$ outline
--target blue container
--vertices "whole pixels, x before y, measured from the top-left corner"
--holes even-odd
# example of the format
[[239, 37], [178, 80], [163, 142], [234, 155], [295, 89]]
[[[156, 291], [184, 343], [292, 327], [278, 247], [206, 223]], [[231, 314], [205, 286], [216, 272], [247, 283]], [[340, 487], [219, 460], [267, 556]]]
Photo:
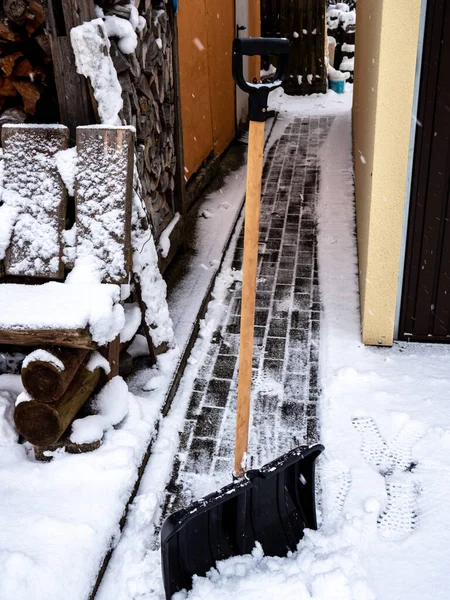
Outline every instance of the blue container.
[[331, 89], [337, 93], [344, 93], [345, 91], [345, 81], [342, 80], [340, 81], [329, 80], [329, 84]]

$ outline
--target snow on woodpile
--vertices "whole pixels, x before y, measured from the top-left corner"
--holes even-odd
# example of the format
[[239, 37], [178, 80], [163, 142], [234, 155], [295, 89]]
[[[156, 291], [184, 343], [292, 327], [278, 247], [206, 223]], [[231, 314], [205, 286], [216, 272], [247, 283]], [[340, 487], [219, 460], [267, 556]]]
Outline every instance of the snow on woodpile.
[[104, 21], [100, 18], [71, 29], [70, 35], [78, 73], [86, 77], [90, 80], [98, 107], [98, 111], [102, 123], [112, 125], [121, 125], [119, 114], [123, 107], [122, 90], [110, 54], [110, 43]]
[[94, 341], [101, 345], [105, 344], [115, 339], [124, 326], [125, 320], [123, 307], [118, 303], [120, 299], [120, 290], [119, 286], [107, 284], [96, 285], [84, 284], [65, 284], [54, 282], [50, 282], [37, 286], [30, 286], [19, 284], [0, 284], [0, 329], [13, 329], [17, 330], [38, 329], [84, 329], [88, 327]]
[[63, 362], [58, 358], [48, 351], [43, 349], [38, 349], [31, 352], [23, 361], [22, 368], [26, 368], [31, 362], [37, 361], [49, 363], [61, 372], [65, 370], [65, 366]]
[[79, 444], [90, 443], [103, 438], [104, 432], [123, 421], [129, 411], [129, 400], [130, 394], [126, 383], [121, 377], [117, 376], [108, 382], [99, 393], [93, 402], [92, 406], [96, 414], [75, 420], [72, 425], [72, 432], [70, 438], [72, 442]]

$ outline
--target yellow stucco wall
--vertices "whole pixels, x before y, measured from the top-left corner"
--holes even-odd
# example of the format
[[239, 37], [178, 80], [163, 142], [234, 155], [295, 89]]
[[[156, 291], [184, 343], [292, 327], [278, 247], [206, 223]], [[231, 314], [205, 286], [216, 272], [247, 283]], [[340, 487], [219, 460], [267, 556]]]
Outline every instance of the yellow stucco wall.
[[412, 111], [421, 7], [421, 0], [358, 0], [357, 15], [353, 123], [359, 269], [361, 304], [362, 338], [365, 344], [391, 345], [393, 340], [404, 210]]

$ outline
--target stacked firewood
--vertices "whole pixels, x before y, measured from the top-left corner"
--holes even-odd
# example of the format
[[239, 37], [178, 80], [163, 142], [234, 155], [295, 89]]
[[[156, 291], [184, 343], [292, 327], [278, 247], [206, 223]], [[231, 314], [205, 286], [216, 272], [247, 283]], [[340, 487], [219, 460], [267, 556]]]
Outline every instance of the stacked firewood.
[[[176, 162], [174, 136], [175, 127], [174, 86], [172, 59], [173, 32], [164, 2], [161, 2], [161, 8], [148, 10], [143, 16], [145, 20], [141, 29], [137, 31], [138, 41], [135, 51], [131, 54], [125, 54], [121, 52], [114, 37], [111, 41], [111, 54], [122, 89], [122, 95], [124, 103], [123, 116], [127, 124], [135, 126], [137, 137], [137, 164], [147, 209], [150, 215], [155, 232], [157, 236], [173, 217], [173, 202], [175, 183]], [[131, 8], [128, 0], [124, 0], [115, 3], [103, 4], [105, 15], [113, 15], [129, 20]]]
[[[37, 111], [43, 112], [39, 117], [44, 121], [48, 110], [55, 112], [53, 76], [49, 43], [44, 31], [45, 23], [45, 16], [43, 0], [4, 0], [3, 5], [0, 9], [0, 113], [10, 113], [12, 118], [7, 120], [17, 121], [35, 120]], [[37, 107], [38, 103], [41, 98], [45, 101], [39, 103], [39, 111]], [[56, 118], [58, 114], [56, 106]]]
[[26, 440], [38, 447], [47, 446], [57, 443], [70, 424], [77, 413], [97, 387], [103, 372], [99, 365], [94, 368], [89, 367], [87, 350], [70, 348], [53, 347], [45, 350], [38, 350], [25, 359], [22, 369], [22, 383], [28, 395], [26, 401], [20, 402], [15, 409], [14, 418], [17, 429]]

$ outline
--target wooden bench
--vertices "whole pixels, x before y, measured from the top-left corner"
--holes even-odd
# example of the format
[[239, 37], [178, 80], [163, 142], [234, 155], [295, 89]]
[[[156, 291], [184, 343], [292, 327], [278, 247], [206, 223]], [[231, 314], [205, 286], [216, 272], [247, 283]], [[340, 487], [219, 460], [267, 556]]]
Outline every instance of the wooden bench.
[[[109, 364], [109, 379], [119, 373], [120, 334], [126, 327], [126, 313], [133, 316], [136, 331], [136, 311], [124, 310], [121, 285], [130, 283], [132, 261], [131, 234], [134, 152], [134, 133], [131, 127], [86, 126], [77, 128], [77, 163], [73, 163], [68, 147], [69, 129], [60, 125], [4, 125], [2, 129], [3, 171], [2, 193], [0, 202], [0, 277], [0, 345], [22, 345], [37, 350], [22, 372], [22, 381], [32, 397], [16, 406], [15, 421], [20, 433], [34, 445], [43, 446], [57, 442], [80, 408], [98, 385], [102, 371], [97, 360], [91, 370], [92, 351], [99, 349]], [[67, 191], [61, 173], [68, 186], [74, 178], [75, 219], [70, 232], [65, 227], [71, 225]]]

